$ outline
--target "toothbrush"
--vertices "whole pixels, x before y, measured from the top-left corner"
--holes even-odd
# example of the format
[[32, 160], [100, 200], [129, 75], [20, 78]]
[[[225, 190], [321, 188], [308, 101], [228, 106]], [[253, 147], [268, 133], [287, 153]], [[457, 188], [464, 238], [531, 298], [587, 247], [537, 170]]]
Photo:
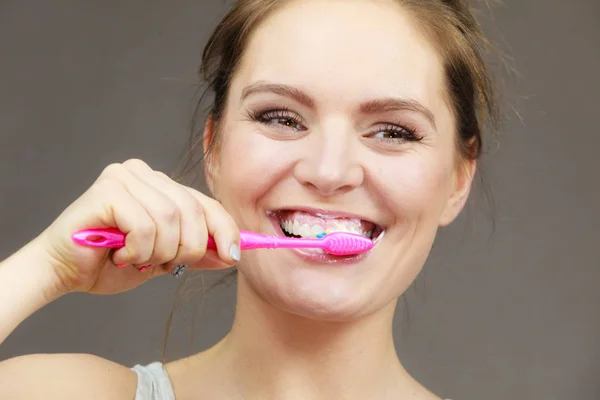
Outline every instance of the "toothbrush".
[[[358, 234], [342, 232], [334, 232], [325, 234], [315, 239], [307, 238], [293, 238], [265, 235], [247, 231], [240, 231], [240, 250], [260, 249], [295, 248], [319, 248], [332, 255], [345, 256], [363, 253], [373, 248], [374, 244], [372, 240]], [[72, 238], [75, 243], [85, 246], [92, 247], [117, 249], [125, 246], [125, 234], [117, 229], [113, 228], [103, 228], [99, 229], [88, 229], [73, 233]], [[216, 249], [216, 244], [213, 238], [209, 236], [207, 246], [211, 249]]]

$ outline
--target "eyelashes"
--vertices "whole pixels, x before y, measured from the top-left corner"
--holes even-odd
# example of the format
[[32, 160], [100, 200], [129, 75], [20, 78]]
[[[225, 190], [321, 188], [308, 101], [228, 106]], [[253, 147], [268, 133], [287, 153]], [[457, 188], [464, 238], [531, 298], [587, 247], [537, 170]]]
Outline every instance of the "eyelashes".
[[[307, 130], [304, 120], [299, 114], [286, 108], [276, 108], [278, 109], [256, 110], [249, 111], [248, 116], [251, 120], [276, 129], [283, 130], [291, 130], [294, 132], [301, 132]], [[416, 142], [421, 141], [424, 137], [417, 135], [417, 130], [403, 123], [379, 123], [372, 128], [363, 136], [386, 143], [395, 142]]]
[[386, 123], [374, 130], [370, 137], [381, 140], [386, 141], [403, 141], [416, 142], [420, 141], [424, 138], [417, 135], [416, 130], [401, 124], [392, 124]]
[[291, 129], [295, 131], [301, 131], [306, 130], [303, 119], [300, 115], [285, 108], [278, 109], [261, 111], [250, 111], [249, 114], [250, 119], [268, 126]]

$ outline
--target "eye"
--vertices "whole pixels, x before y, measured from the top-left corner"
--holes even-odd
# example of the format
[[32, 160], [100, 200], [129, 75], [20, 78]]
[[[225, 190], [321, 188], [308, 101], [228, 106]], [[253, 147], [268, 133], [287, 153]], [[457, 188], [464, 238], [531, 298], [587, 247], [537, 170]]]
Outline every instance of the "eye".
[[274, 110], [260, 111], [251, 113], [251, 119], [266, 125], [276, 127], [278, 128], [291, 129], [295, 131], [301, 131], [306, 130], [303, 124], [302, 118], [296, 113], [286, 109], [276, 109]]
[[387, 142], [406, 142], [404, 141], [414, 142], [422, 140], [422, 137], [417, 136], [416, 131], [413, 129], [398, 124], [385, 124], [382, 126], [378, 127], [371, 132], [368, 137]]

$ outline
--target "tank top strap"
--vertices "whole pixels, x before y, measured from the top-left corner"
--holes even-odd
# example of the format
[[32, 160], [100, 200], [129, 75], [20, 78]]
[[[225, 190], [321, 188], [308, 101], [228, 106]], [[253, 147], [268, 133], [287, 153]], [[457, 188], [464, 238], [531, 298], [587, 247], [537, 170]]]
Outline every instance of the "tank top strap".
[[137, 373], [138, 380], [135, 400], [176, 400], [170, 379], [162, 363], [158, 362], [155, 362], [147, 365], [136, 365], [131, 369]]

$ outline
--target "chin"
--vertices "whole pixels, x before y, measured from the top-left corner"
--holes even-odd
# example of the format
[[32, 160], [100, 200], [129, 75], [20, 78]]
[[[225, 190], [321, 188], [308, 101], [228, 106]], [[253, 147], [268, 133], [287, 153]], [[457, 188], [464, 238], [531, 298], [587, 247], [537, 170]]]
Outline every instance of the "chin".
[[287, 313], [314, 320], [338, 322], [356, 320], [375, 312], [389, 302], [381, 302], [381, 299], [374, 299], [375, 293], [370, 293], [364, 282], [356, 277], [340, 275], [340, 271], [326, 270], [327, 266], [320, 268], [302, 268], [297, 266], [288, 268], [280, 268], [277, 276], [271, 275], [267, 277], [255, 269], [251, 272], [241, 266], [240, 272], [244, 275], [244, 279], [258, 296], [271, 306]]
[[345, 296], [341, 298], [334, 295], [329, 296], [326, 294], [316, 294], [309, 292], [287, 295], [272, 301], [272, 305], [285, 312], [309, 319], [313, 320], [335, 322], [346, 322], [360, 319], [369, 313], [365, 304], [355, 297]]
[[349, 322], [358, 320], [368, 315], [364, 308], [351, 304], [334, 304], [314, 303], [310, 304], [306, 303], [298, 303], [296, 304], [285, 304], [284, 306], [280, 306], [280, 310], [297, 316], [316, 321], [329, 322]]

